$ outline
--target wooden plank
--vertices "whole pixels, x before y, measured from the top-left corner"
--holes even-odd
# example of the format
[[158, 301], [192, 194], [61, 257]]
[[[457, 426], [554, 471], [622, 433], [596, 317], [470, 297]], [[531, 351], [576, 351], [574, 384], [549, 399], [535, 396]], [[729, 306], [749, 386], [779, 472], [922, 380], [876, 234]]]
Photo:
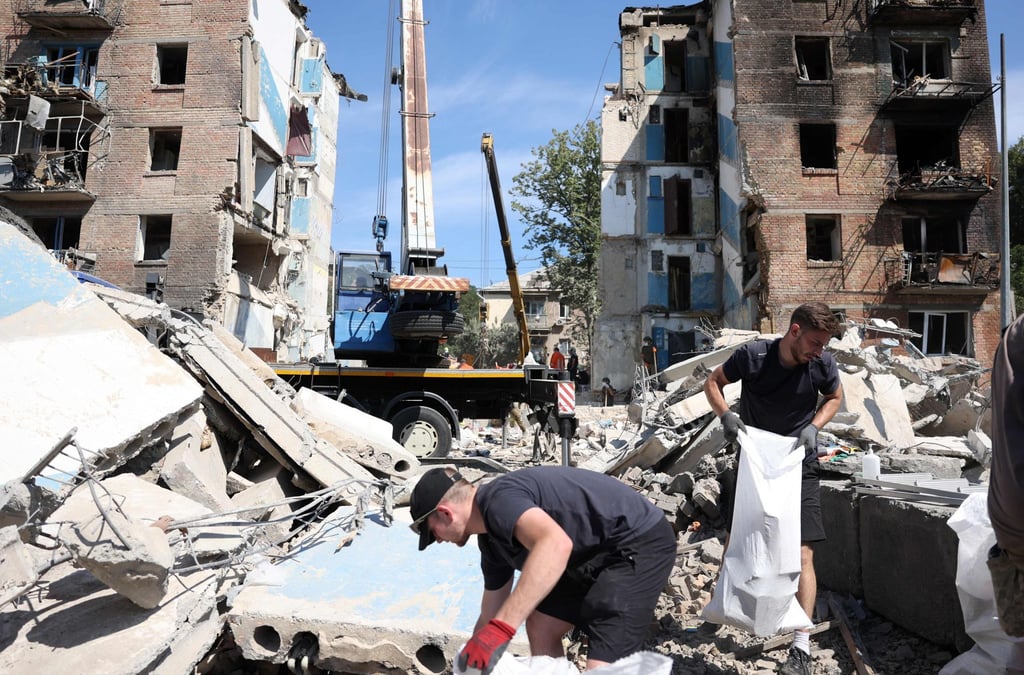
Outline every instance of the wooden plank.
[[[743, 647], [736, 650], [732, 653], [733, 658], [739, 659], [743, 659], [758, 655], [766, 651], [770, 651], [780, 647], [788, 645], [792, 640], [792, 632], [787, 634], [774, 637], [760, 643]], [[829, 620], [816, 624], [809, 630], [809, 634], [813, 635], [827, 631], [836, 626], [838, 622]]]
[[855, 666], [858, 675], [875, 675], [874, 669], [864, 661], [863, 654], [855, 641], [851, 630], [848, 624], [848, 619], [846, 614], [839, 605], [831, 592], [827, 592], [827, 597], [828, 603], [833, 617], [837, 620], [845, 642]]

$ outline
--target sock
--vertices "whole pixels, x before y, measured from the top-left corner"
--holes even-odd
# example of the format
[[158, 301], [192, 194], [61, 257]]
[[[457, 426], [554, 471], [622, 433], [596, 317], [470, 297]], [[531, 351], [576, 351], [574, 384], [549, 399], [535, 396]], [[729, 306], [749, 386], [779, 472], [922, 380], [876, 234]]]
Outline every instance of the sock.
[[809, 635], [809, 631], [794, 631], [792, 646], [797, 648], [810, 656]]

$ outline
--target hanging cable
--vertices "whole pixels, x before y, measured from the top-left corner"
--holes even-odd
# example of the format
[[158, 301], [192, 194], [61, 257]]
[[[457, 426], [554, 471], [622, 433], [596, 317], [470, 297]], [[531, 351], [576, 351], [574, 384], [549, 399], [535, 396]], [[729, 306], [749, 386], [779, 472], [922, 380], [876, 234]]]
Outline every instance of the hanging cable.
[[602, 82], [607, 65], [609, 59], [613, 49], [621, 44], [613, 41], [610, 45], [603, 64], [591, 103], [583, 123], [590, 119], [590, 115], [593, 110], [596, 99], [603, 85]]
[[386, 215], [388, 154], [391, 114], [390, 103], [392, 84], [393, 52], [397, 0], [389, 0], [385, 32], [386, 38], [385, 69], [382, 98], [381, 121], [381, 133], [378, 151], [379, 151], [377, 197], [377, 211], [373, 221], [372, 229], [378, 252], [382, 252], [387, 234], [387, 219]]

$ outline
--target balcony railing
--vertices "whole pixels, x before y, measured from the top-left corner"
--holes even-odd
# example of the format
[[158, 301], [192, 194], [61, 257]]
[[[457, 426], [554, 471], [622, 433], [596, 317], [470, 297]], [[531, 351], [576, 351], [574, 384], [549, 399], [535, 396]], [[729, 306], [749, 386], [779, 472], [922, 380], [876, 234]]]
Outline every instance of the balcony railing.
[[41, 29], [61, 32], [71, 30], [112, 30], [122, 9], [124, 0], [15, 0], [15, 12], [19, 18], [31, 26]]
[[977, 12], [976, 0], [869, 0], [868, 18], [871, 22], [884, 25], [947, 25], [958, 26], [969, 18], [973, 19]]
[[964, 82], [916, 76], [906, 81], [894, 81], [892, 90], [881, 108], [891, 111], [928, 109], [933, 111], [938, 105], [948, 109], [958, 109], [966, 110], [972, 108], [993, 94], [1001, 86], [997, 83], [986, 83]]
[[886, 182], [887, 198], [894, 201], [905, 200], [962, 200], [977, 199], [992, 191], [997, 181], [989, 171], [970, 171], [941, 163], [904, 173]]
[[999, 254], [980, 252], [968, 254], [953, 254], [937, 252], [902, 252], [899, 258], [886, 259], [885, 264], [887, 286], [891, 288], [903, 288], [914, 287], [918, 289], [933, 287], [941, 288], [945, 292], [953, 291], [957, 288], [988, 291], [999, 286], [1000, 266]]

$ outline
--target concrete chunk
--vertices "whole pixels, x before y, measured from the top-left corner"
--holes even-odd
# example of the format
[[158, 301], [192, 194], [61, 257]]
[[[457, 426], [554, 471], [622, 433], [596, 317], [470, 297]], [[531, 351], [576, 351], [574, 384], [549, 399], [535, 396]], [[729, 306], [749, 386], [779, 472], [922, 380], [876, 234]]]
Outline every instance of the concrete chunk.
[[914, 435], [907, 406], [898, 379], [892, 374], [847, 373], [840, 371], [840, 379], [842, 383], [844, 395], [841, 407], [842, 411], [859, 413], [858, 424], [864, 431], [864, 437], [884, 447], [894, 446], [905, 449], [914, 443]]
[[206, 506], [215, 512], [229, 510], [231, 503], [226, 493], [226, 480], [227, 472], [218, 448], [202, 450], [202, 439], [207, 431], [204, 413], [196, 412], [175, 429], [170, 442], [171, 448], [163, 460], [161, 479], [174, 491]]
[[418, 473], [420, 466], [419, 459], [392, 438], [392, 424], [307, 388], [301, 388], [290, 405], [317, 434], [363, 466], [390, 476], [407, 479]]
[[33, 559], [26, 546], [21, 540], [17, 528], [13, 526], [0, 528], [0, 607], [20, 595], [35, 584], [38, 577]]

